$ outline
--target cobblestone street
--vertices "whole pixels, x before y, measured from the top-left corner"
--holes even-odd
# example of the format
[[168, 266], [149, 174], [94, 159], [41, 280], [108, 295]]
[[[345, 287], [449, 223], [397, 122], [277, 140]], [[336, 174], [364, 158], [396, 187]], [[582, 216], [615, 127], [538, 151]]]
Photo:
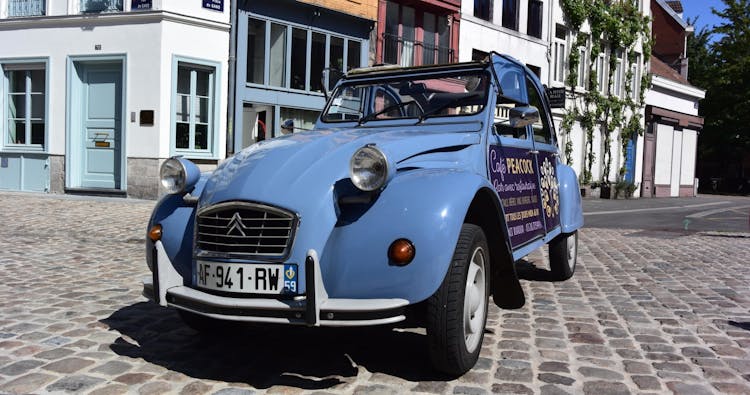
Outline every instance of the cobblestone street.
[[235, 394], [262, 392], [291, 394], [317, 391], [335, 393], [399, 393], [414, 392], [456, 394], [508, 393], [577, 394], [664, 393], [693, 394], [715, 393], [750, 394], [750, 239], [748, 235], [585, 228], [580, 234], [578, 270], [570, 281], [560, 283], [544, 281], [548, 266], [542, 249], [519, 263], [528, 302], [520, 310], [500, 310], [492, 305], [481, 357], [474, 370], [457, 379], [442, 377], [430, 370], [423, 331], [406, 328], [327, 329], [296, 327], [230, 327], [205, 338], [183, 325], [174, 310], [148, 303], [141, 295], [141, 279], [149, 274], [144, 258], [145, 226], [154, 201], [81, 198], [0, 192], [0, 393], [78, 392], [96, 394], [136, 393]]

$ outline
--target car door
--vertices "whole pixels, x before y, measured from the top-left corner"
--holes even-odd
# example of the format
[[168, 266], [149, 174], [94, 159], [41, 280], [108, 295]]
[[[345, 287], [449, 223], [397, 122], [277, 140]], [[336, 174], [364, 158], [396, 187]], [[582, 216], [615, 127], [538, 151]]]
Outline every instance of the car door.
[[535, 107], [539, 110], [539, 120], [528, 126], [533, 140], [533, 153], [538, 171], [538, 180], [540, 200], [546, 233], [549, 233], [560, 226], [560, 197], [556, 169], [559, 155], [553, 121], [549, 118], [550, 113], [547, 102], [542, 94], [543, 90], [537, 81], [527, 73], [526, 78], [526, 83], [529, 105]]
[[502, 204], [510, 243], [514, 253], [546, 235], [541, 210], [539, 179], [536, 165], [535, 146], [528, 127], [515, 128], [510, 126], [510, 109], [517, 106], [524, 106], [528, 101], [528, 97], [525, 71], [520, 65], [501, 58], [496, 58], [494, 66], [499, 89], [495, 102], [492, 131], [489, 136], [488, 157], [489, 178]]

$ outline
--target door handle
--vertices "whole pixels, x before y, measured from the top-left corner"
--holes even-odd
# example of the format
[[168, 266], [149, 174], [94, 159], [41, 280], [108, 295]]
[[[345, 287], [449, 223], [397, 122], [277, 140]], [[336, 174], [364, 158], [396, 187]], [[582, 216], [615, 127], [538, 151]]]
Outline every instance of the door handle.
[[537, 150], [530, 150], [526, 153], [531, 154], [539, 154], [539, 151]]

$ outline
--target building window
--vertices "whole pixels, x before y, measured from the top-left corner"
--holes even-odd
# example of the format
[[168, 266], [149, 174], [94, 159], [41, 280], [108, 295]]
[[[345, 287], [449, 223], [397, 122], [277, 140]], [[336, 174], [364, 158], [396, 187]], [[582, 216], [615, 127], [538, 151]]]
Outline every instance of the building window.
[[502, 19], [502, 26], [506, 28], [518, 31], [519, 5], [519, 0], [503, 0]]
[[637, 100], [639, 96], [639, 91], [641, 75], [641, 56], [642, 55], [638, 54], [635, 59], [635, 63], [631, 65], [631, 96], [633, 100]]
[[[322, 92], [320, 77], [324, 69], [328, 67], [345, 72], [353, 68], [361, 67], [362, 42], [352, 38], [319, 32], [300, 26], [295, 26], [253, 18], [249, 18], [248, 25], [247, 60], [246, 83], [264, 85], [287, 89]], [[332, 80], [328, 82], [332, 86], [336, 81]], [[264, 55], [268, 49], [268, 56]]]
[[475, 49], [472, 49], [472, 61], [483, 61], [488, 58], [489, 54], [488, 52], [483, 51]]
[[543, 2], [540, 0], [529, 0], [528, 5], [528, 13], [527, 34], [534, 37], [538, 38], [542, 38]]
[[577, 72], [578, 76], [577, 77], [577, 87], [585, 88], [586, 84], [586, 67], [588, 63], [587, 54], [586, 48], [579, 48], [579, 62]]
[[450, 47], [450, 29], [448, 15], [437, 15], [430, 12], [425, 12], [390, 1], [386, 4], [386, 20], [383, 35], [383, 63], [396, 64], [403, 66], [442, 63], [448, 63], [453, 61], [453, 51]]
[[602, 51], [599, 55], [596, 62], [596, 68], [598, 89], [600, 93], [605, 93], [607, 88], [606, 83], [607, 80], [606, 75], [606, 54], [603, 48]]
[[567, 31], [564, 25], [556, 24], [555, 39], [553, 43], [553, 68], [552, 72], [553, 76], [553, 81], [558, 82], [564, 82], [565, 70], [566, 45]]
[[622, 51], [618, 50], [612, 55], [617, 57], [614, 75], [613, 76], [614, 79], [613, 84], [613, 89], [612, 94], [617, 97], [621, 97], [622, 95], [623, 66]]
[[43, 64], [21, 64], [17, 65], [3, 65], [6, 86], [4, 101], [6, 133], [5, 142], [6, 147], [12, 146], [29, 148], [44, 149], [45, 141], [46, 97], [46, 71]]
[[474, 11], [473, 15], [478, 18], [488, 21], [492, 21], [493, 5], [493, 0], [474, 0]]
[[266, 21], [250, 18], [248, 28], [248, 33], [247, 54], [248, 58], [247, 65], [247, 82], [259, 84], [265, 84], [264, 76], [265, 66], [264, 68], [265, 56], [265, 41]]
[[526, 65], [533, 73], [535, 75], [539, 78], [541, 78], [541, 67], [529, 64], [526, 64]]
[[119, 12], [123, 11], [123, 0], [81, 0], [80, 8], [82, 13], [92, 13], [115, 12]]
[[8, 0], [8, 17], [15, 17], [38, 16], [45, 15], [45, 0]]
[[[312, 130], [317, 120], [320, 111], [316, 111], [284, 107], [280, 107], [280, 122], [284, 123], [285, 121], [292, 120], [294, 128], [293, 132], [298, 132], [303, 131]], [[287, 134], [292, 132], [292, 131], [281, 128], [281, 134]]]
[[175, 148], [177, 152], [186, 153], [212, 154], [214, 132], [215, 98], [215, 68], [202, 65], [183, 62], [178, 62], [176, 88], [174, 95], [175, 107], [174, 121], [175, 133]]

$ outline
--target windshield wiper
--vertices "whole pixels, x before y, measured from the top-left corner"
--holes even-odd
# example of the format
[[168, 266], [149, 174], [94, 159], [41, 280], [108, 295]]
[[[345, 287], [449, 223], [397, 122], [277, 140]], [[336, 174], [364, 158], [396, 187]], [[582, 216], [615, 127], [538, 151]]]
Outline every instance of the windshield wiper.
[[451, 107], [455, 107], [462, 102], [466, 100], [475, 98], [479, 96], [478, 92], [471, 94], [454, 98], [445, 103], [426, 112], [423, 112], [418, 121], [417, 124], [421, 123], [429, 117], [434, 115], [446, 109]]
[[[416, 104], [416, 101], [412, 100], [400, 102], [384, 108], [376, 112], [368, 114], [360, 119], [357, 126], [360, 126], [366, 122], [374, 119], [378, 116], [383, 114], [406, 106], [412, 104]], [[420, 108], [421, 113], [421, 109], [418, 105], [417, 108]]]

